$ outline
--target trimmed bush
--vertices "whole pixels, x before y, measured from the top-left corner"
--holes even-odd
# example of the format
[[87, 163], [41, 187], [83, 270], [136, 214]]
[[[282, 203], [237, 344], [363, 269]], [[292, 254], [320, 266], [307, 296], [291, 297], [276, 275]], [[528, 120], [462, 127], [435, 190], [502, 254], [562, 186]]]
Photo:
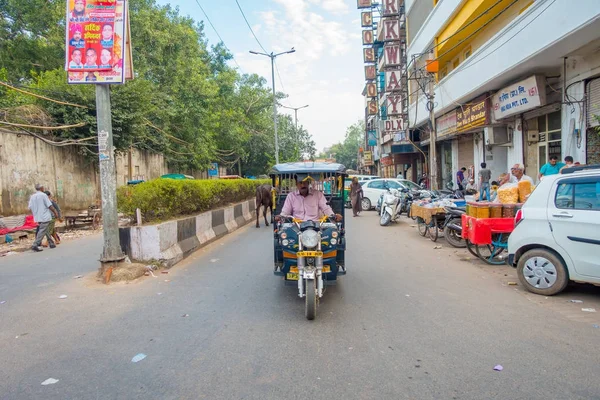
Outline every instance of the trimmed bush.
[[143, 221], [151, 221], [166, 220], [192, 214], [196, 214], [226, 206], [228, 204], [245, 201], [255, 196], [256, 187], [262, 184], [270, 183], [270, 180], [233, 179], [195, 180], [178, 180], [161, 178], [131, 186], [120, 187], [117, 191], [118, 210], [128, 216], [135, 216], [137, 207], [141, 210]]

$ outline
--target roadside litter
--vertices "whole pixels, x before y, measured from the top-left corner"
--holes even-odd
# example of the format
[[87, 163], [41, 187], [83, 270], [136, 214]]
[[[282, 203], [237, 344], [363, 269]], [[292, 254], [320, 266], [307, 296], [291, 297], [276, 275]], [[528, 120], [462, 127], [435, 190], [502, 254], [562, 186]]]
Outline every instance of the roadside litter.
[[596, 310], [595, 308], [582, 308], [582, 311], [585, 312], [594, 312], [595, 314]]
[[144, 355], [146, 354], [140, 353], [133, 357], [131, 361], [134, 363], [136, 363], [146, 358], [148, 356]]
[[48, 378], [48, 379], [41, 383], [41, 385], [51, 385], [56, 383], [60, 381], [57, 379], [52, 378]]
[[503, 366], [501, 365], [496, 365], [493, 369], [496, 371], [501, 371], [503, 370]]

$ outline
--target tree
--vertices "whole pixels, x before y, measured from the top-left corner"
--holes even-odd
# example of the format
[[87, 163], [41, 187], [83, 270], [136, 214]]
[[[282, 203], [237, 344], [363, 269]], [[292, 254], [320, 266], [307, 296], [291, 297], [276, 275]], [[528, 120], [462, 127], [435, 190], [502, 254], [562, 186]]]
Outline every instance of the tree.
[[326, 158], [331, 154], [335, 154], [336, 161], [344, 165], [349, 169], [357, 169], [358, 153], [359, 149], [364, 142], [365, 126], [364, 121], [360, 120], [358, 122], [352, 125], [347, 128], [344, 141], [337, 143], [332, 146], [327, 154], [321, 153], [320, 157]]

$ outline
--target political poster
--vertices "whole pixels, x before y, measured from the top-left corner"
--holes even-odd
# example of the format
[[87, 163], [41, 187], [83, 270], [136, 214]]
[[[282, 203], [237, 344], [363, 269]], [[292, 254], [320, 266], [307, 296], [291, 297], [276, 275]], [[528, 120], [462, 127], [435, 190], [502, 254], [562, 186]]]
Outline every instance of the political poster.
[[67, 0], [66, 37], [66, 59], [65, 68], [68, 72], [68, 84], [105, 84], [124, 83], [125, 77], [126, 62], [125, 57], [127, 17], [127, 9], [125, 0]]

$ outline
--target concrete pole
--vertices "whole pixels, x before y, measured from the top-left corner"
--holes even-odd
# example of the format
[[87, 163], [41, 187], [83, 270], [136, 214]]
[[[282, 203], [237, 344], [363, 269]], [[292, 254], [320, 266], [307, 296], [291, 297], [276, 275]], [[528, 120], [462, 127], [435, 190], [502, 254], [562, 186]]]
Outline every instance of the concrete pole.
[[431, 127], [430, 142], [430, 187], [433, 191], [438, 189], [437, 178], [437, 155], [436, 142], [437, 138], [436, 129], [434, 108], [434, 104], [433, 100], [434, 96], [434, 82], [435, 82], [433, 74], [430, 74], [428, 104]]
[[96, 84], [96, 91], [97, 124], [98, 134], [99, 163], [102, 205], [102, 216], [104, 243], [102, 255], [100, 260], [102, 264], [100, 270], [101, 274], [112, 273], [112, 267], [116, 267], [116, 263], [122, 261], [125, 257], [122, 252], [119, 239], [116, 193], [117, 181], [116, 183], [115, 164], [112, 131], [110, 96], [110, 90], [109, 85], [104, 85]]
[[276, 100], [275, 83], [274, 66], [274, 62], [275, 56], [271, 52], [270, 59], [271, 57], [272, 75], [272, 80], [273, 102], [273, 114], [274, 126], [275, 148], [275, 158], [276, 164], [279, 164], [279, 151], [278, 134], [277, 130], [278, 126], [277, 121], [277, 109]]

